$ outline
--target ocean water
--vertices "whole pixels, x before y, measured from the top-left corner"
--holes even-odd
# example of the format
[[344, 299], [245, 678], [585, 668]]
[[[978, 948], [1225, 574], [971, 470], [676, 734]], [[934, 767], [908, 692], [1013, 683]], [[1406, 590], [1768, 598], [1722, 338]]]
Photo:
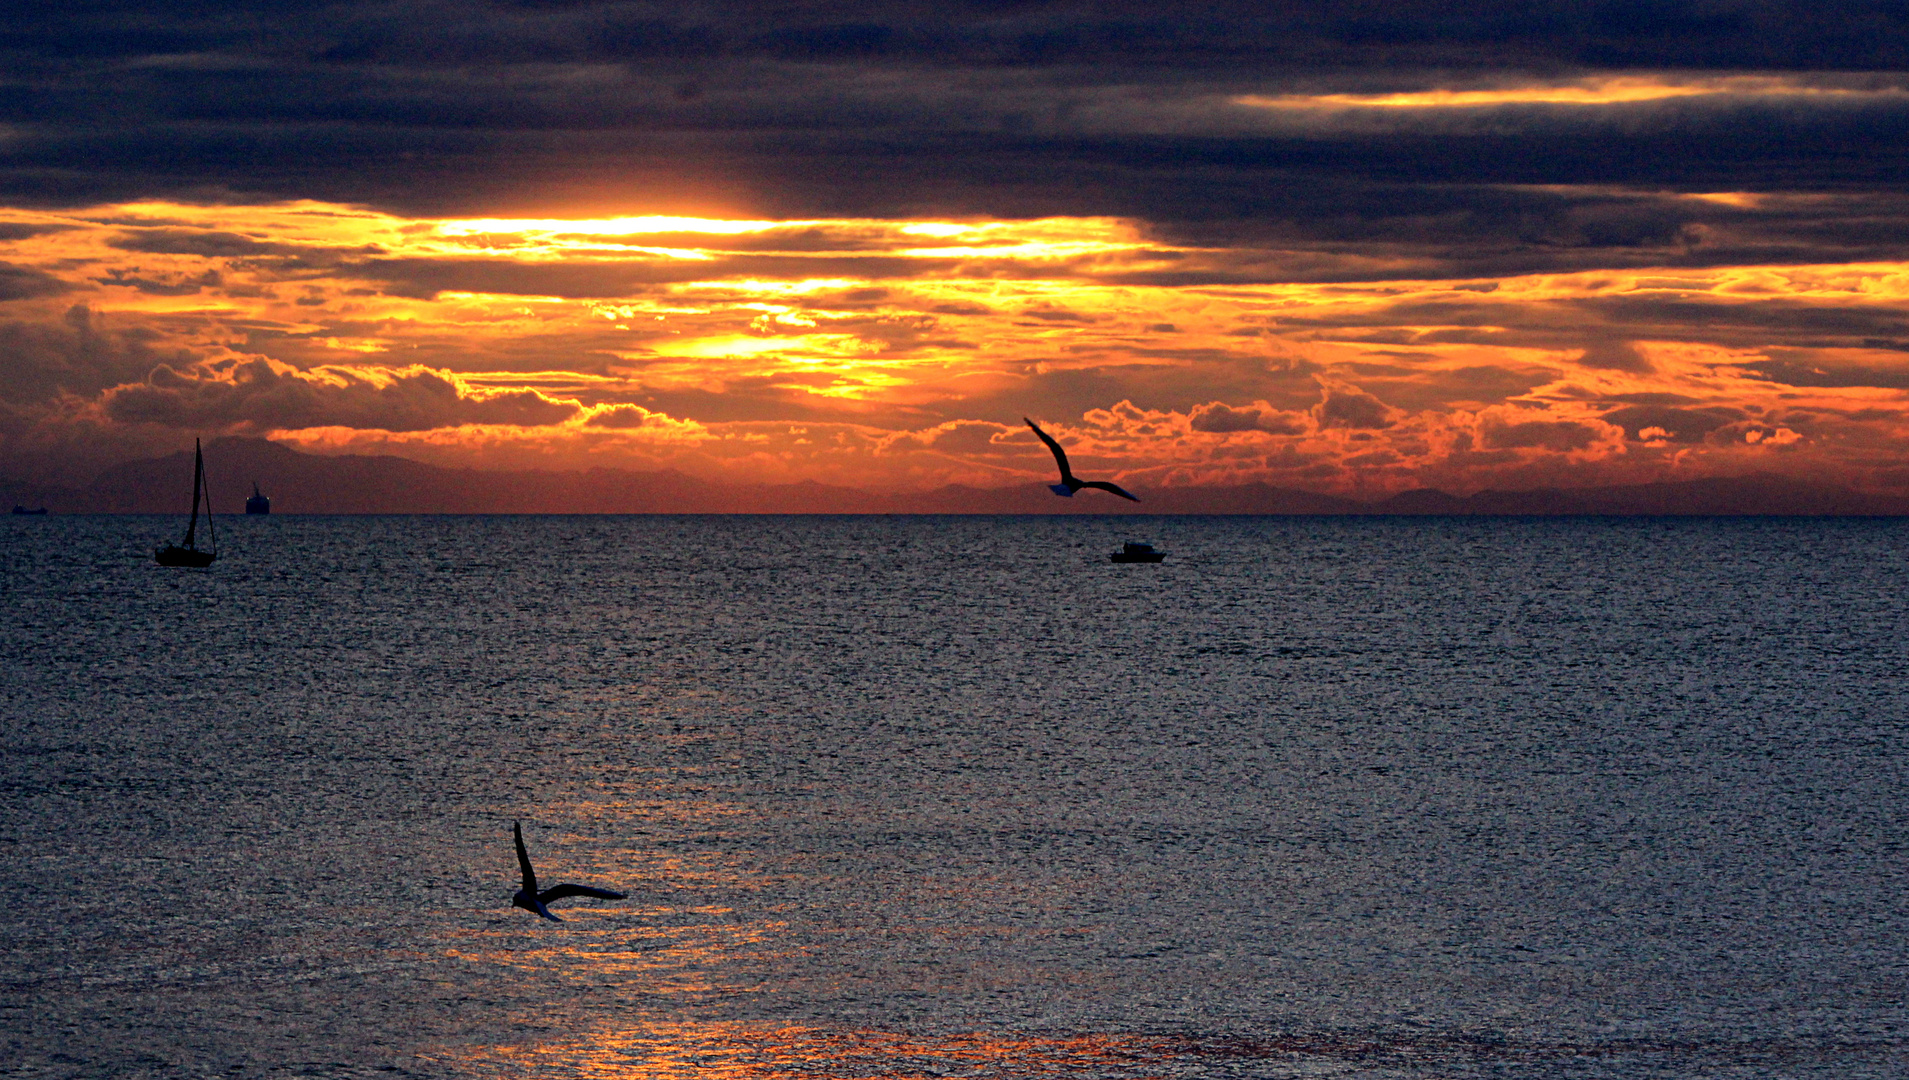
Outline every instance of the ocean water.
[[[221, 520], [222, 558], [210, 571], [162, 570], [149, 557], [179, 522], [139, 517], [12, 518], [0, 560], [0, 1075], [11, 1077], [389, 1076], [670, 1078], [1891, 1077], [1909, 1074], [1909, 925], [1905, 918], [1909, 522], [1886, 520], [1632, 520], [278, 516]], [[562, 900], [558, 925], [513, 908], [512, 821], [520, 819], [541, 879], [620, 888], [627, 901]], [[1162, 566], [1113, 566], [1105, 553], [1135, 537], [1172, 552]]]

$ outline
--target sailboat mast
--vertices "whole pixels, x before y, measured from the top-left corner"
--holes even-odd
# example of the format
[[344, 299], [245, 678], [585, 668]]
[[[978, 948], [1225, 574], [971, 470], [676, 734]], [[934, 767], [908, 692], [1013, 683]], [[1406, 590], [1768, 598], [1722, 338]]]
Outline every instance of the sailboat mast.
[[193, 548], [195, 535], [203, 474], [203, 460], [199, 441], [195, 438], [195, 462], [191, 511], [188, 527], [184, 540], [184, 547]]
[[204, 498], [205, 513], [210, 541], [211, 548], [216, 552], [217, 546], [216, 530], [212, 510], [212, 501], [210, 491], [209, 477], [204, 473], [202, 459], [199, 470], [201, 475]]

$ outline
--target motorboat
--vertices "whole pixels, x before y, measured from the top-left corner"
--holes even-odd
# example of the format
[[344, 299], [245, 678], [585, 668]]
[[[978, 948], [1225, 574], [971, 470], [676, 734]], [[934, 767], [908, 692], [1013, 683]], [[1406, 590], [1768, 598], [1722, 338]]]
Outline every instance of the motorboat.
[[1155, 550], [1151, 544], [1140, 542], [1125, 542], [1121, 551], [1110, 554], [1111, 561], [1117, 563], [1161, 563], [1167, 553]]

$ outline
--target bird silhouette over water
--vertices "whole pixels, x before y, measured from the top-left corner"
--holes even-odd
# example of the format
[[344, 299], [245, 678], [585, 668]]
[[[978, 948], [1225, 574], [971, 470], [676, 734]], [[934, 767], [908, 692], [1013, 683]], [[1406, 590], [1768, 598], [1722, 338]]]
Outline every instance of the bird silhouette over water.
[[515, 847], [521, 871], [522, 887], [513, 897], [512, 904], [552, 921], [564, 921], [547, 910], [546, 904], [559, 899], [575, 896], [587, 896], [602, 899], [625, 899], [627, 894], [570, 883], [559, 884], [541, 892], [537, 888], [536, 876], [526, 850], [519, 822], [513, 822]]
[[1138, 498], [1110, 481], [1081, 481], [1072, 474], [1065, 452], [1057, 442], [1029, 419], [1024, 417], [1025, 422], [1051, 451], [1058, 465], [1062, 483], [1048, 486], [1057, 495], [1070, 498], [1081, 488], [1093, 488], [1107, 491], [1129, 500], [1139, 502]]

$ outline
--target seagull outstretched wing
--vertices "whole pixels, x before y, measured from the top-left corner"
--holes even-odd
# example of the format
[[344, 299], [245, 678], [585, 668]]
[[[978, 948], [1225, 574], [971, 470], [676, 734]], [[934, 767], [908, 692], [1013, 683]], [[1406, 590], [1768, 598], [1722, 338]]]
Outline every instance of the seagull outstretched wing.
[[1104, 490], [1131, 501], [1139, 502], [1138, 498], [1112, 482], [1104, 481], [1081, 481], [1073, 475], [1066, 455], [1061, 446], [1030, 419], [1024, 417], [1025, 422], [1051, 451], [1060, 469], [1062, 484], [1049, 486], [1057, 496], [1071, 496], [1081, 488], [1091, 488]]
[[570, 883], [564, 883], [555, 886], [537, 895], [536, 899], [541, 904], [572, 896], [584, 896], [602, 899], [626, 899], [628, 894]]
[[1065, 453], [1061, 446], [1051, 437], [1036, 425], [1031, 419], [1024, 417], [1025, 422], [1051, 451], [1057, 462], [1063, 481], [1070, 481], [1074, 479]]
[[[522, 890], [525, 894], [535, 897], [537, 893], [536, 877], [523, 840], [520, 823], [513, 821], [513, 828], [516, 852], [520, 867], [522, 882]], [[544, 912], [547, 917], [553, 917]]]
[[513, 822], [514, 844], [520, 867], [523, 886], [512, 899], [513, 906], [523, 908], [551, 921], [565, 921], [547, 910], [546, 904], [566, 897], [583, 896], [601, 899], [626, 899], [626, 894], [609, 890], [569, 883], [562, 883], [541, 892], [537, 890], [536, 877], [526, 849], [519, 822]]
[[1080, 486], [1087, 488], [1094, 488], [1107, 491], [1132, 501], [1139, 502], [1138, 498], [1110, 481], [1084, 481]]

